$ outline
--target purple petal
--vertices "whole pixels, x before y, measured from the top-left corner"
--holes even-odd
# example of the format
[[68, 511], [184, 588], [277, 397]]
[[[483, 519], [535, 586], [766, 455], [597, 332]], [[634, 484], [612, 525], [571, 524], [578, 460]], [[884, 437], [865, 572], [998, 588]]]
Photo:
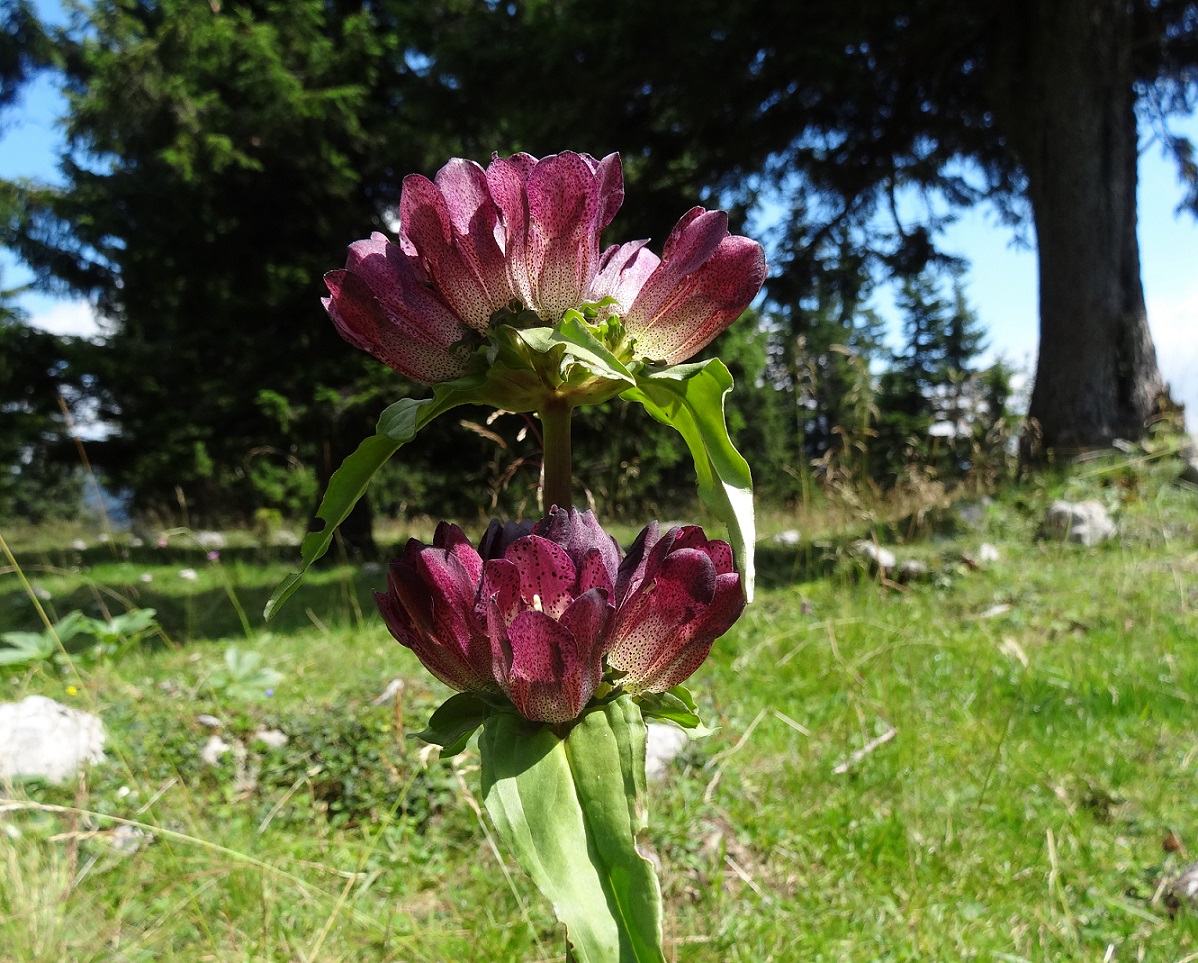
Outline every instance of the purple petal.
[[536, 160], [525, 154], [518, 154], [506, 159], [495, 156], [485, 172], [489, 190], [503, 217], [506, 264], [510, 284], [516, 297], [529, 307], [535, 303], [526, 252], [528, 227], [528, 214], [526, 184], [528, 176]]
[[630, 691], [664, 692], [686, 681], [699, 667], [709, 654], [714, 642], [728, 631], [743, 612], [745, 602], [738, 575], [732, 573], [718, 577], [715, 596], [698, 617], [686, 626], [678, 643], [669, 651], [663, 651], [657, 660], [643, 670], [635, 686], [630, 687]]
[[575, 566], [565, 549], [553, 542], [536, 535], [529, 535], [513, 543], [505, 554], [505, 560], [514, 564], [519, 572], [521, 581], [521, 596], [524, 604], [537, 608], [555, 618], [559, 617], [573, 599], [573, 590], [577, 577]]
[[508, 681], [508, 694], [520, 713], [531, 720], [554, 724], [567, 722], [577, 717], [590, 699], [601, 678], [602, 666], [599, 656], [581, 646], [567, 628], [542, 612], [530, 611], [521, 614], [509, 628], [512, 656], [512, 666]]
[[728, 629], [744, 609], [738, 574], [720, 570], [732, 562], [725, 542], [707, 540], [701, 529], [692, 525], [674, 529], [655, 541], [651, 525], [628, 556], [637, 560], [620, 574], [623, 593], [609, 640], [608, 661], [612, 667], [626, 673], [623, 684], [629, 692], [664, 691], [684, 681], [704, 661], [714, 641]]
[[645, 281], [624, 320], [627, 331], [637, 339], [638, 354], [676, 364], [703, 348], [744, 311], [764, 282], [766, 271], [764, 252], [754, 240], [727, 234], [727, 216], [722, 212], [694, 208], [678, 222], [666, 243], [661, 263]]
[[534, 308], [547, 323], [555, 323], [567, 310], [580, 302], [582, 293], [589, 285], [598, 261], [598, 220], [600, 208], [596, 175], [579, 154], [564, 153], [542, 159], [531, 171], [526, 185], [528, 209], [527, 257], [534, 298]]
[[607, 593], [600, 589], [592, 589], [576, 598], [561, 616], [560, 623], [568, 629], [575, 641], [582, 663], [599, 665], [604, 651], [610, 622], [615, 610], [608, 600]]
[[619, 154], [613, 152], [597, 162], [587, 155], [581, 155], [593, 164], [598, 175], [599, 185], [599, 212], [595, 235], [611, 224], [625, 197], [622, 173], [622, 166]]
[[467, 578], [472, 585], [478, 585], [482, 574], [482, 559], [462, 530], [452, 523], [440, 522], [434, 534], [433, 546], [444, 550], [461, 564], [465, 570]]
[[492, 313], [507, 303], [511, 296], [501, 249], [496, 237], [498, 212], [486, 188], [485, 174], [478, 165], [459, 159], [449, 163], [439, 172], [435, 183], [419, 175], [405, 177], [400, 205], [400, 216], [404, 237], [417, 253], [436, 289], [460, 318], [477, 331], [486, 333]]
[[[579, 581], [575, 595], [592, 588], [601, 587], [611, 591], [619, 565], [619, 549], [613, 538], [605, 532], [590, 510], [581, 513], [576, 509], [563, 510], [553, 506], [545, 517], [534, 526], [533, 533], [556, 543], [566, 550], [578, 573]], [[588, 562], [588, 556], [597, 552], [599, 557]], [[583, 572], [584, 565], [589, 566], [587, 572]]]
[[[431, 337], [409, 316], [396, 316], [385, 309], [362, 278], [344, 271], [332, 271], [324, 277], [332, 296], [322, 302], [342, 337], [357, 348], [364, 350], [403, 375], [430, 385], [458, 377], [464, 372], [467, 358], [464, 353], [449, 349], [453, 342], [441, 343]], [[430, 317], [437, 317], [439, 305], [425, 304]], [[446, 317], [437, 318], [437, 323], [452, 317], [441, 305]]]
[[610, 247], [602, 256], [597, 274], [585, 296], [586, 301], [598, 302], [608, 297], [614, 298], [621, 312], [627, 312], [635, 300], [645, 282], [660, 264], [660, 259], [646, 247], [647, 241], [642, 240]]
[[[460, 691], [499, 690], [491, 674], [489, 646], [468, 612], [465, 619], [461, 618], [460, 599], [454, 599], [460, 588], [447, 584], [448, 596], [441, 593], [440, 586], [428, 583], [426, 574], [404, 560], [394, 560], [388, 572], [388, 593], [376, 593], [376, 601], [386, 624], [397, 641], [411, 649], [431, 673], [447, 685]], [[438, 609], [457, 609], [459, 617], [446, 616]]]
[[666, 268], [664, 273], [676, 280], [699, 269], [714, 253], [719, 244], [729, 236], [727, 214], [722, 210], [710, 211], [696, 206], [686, 213], [674, 227], [663, 248], [662, 261]]
[[567, 310], [576, 306], [591, 286], [599, 267], [599, 236], [618, 210], [623, 198], [622, 172], [618, 155], [612, 154], [598, 161], [588, 155], [564, 152], [538, 160], [522, 153], [506, 159], [495, 157], [485, 173], [490, 193], [502, 214], [508, 273], [512, 290], [525, 306], [537, 312], [546, 323], [556, 323]]
[[617, 604], [621, 605], [644, 584], [651, 584], [665, 559], [673, 549], [675, 540], [682, 529], [674, 527], [662, 534], [655, 520], [640, 534], [621, 565], [617, 581], [616, 594]]
[[498, 618], [504, 626], [508, 625], [523, 611], [530, 606], [523, 601], [521, 591], [522, 587], [520, 571], [514, 563], [505, 559], [490, 559], [484, 562], [484, 573], [479, 592], [478, 604], [487, 607], [483, 610], [489, 613], [493, 610], [493, 617]]
[[514, 521], [501, 522], [497, 519], [492, 519], [480, 541], [478, 550], [481, 557], [485, 559], [495, 559], [502, 558], [509, 545], [517, 539], [529, 534], [533, 529], [533, 523], [529, 521], [514, 522]]

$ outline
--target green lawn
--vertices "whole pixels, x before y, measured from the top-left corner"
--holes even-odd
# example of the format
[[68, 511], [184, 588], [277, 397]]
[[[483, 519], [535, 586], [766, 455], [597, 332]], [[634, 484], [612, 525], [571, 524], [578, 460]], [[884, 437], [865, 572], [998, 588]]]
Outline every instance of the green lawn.
[[[798, 548], [761, 547], [759, 597], [691, 682], [716, 734], [689, 746], [665, 782], [651, 788], [650, 831], [666, 895], [668, 950], [679, 961], [929, 960], [1072, 961], [1198, 959], [1198, 916], [1169, 914], [1158, 887], [1197, 856], [1165, 849], [1166, 836], [1198, 848], [1198, 493], [1169, 483], [1173, 465], [1100, 464], [1002, 496], [977, 531], [962, 527], [896, 548], [931, 564], [933, 579], [899, 589], [859, 574], [842, 549], [867, 526], [808, 536]], [[19, 572], [0, 569], [0, 629], [38, 627], [22, 575], [43, 594], [51, 619], [74, 609], [155, 607], [164, 632], [118, 660], [13, 670], [0, 678], [6, 700], [38, 692], [102, 714], [110, 731], [110, 760], [77, 786], [20, 785], [0, 792], [0, 954], [6, 960], [523, 961], [565, 959], [551, 911], [511, 862], [497, 853], [479, 814], [477, 755], [439, 762], [396, 730], [416, 731], [445, 693], [384, 630], [369, 595], [383, 578], [342, 566], [317, 571], [269, 628], [260, 624], [262, 604], [292, 558], [244, 546], [210, 563], [201, 552], [137, 548], [123, 561], [106, 545], [78, 552], [14, 545]], [[1043, 505], [1058, 495], [1097, 497], [1116, 508], [1121, 538], [1093, 549], [1035, 541]], [[271, 689], [236, 693], [211, 683], [230, 646], [256, 652], [283, 676]], [[245, 739], [248, 751], [205, 765], [203, 713], [219, 717], [225, 740]], [[1002, 559], [975, 570], [960, 559], [988, 540]], [[291, 743], [273, 750], [250, 740], [259, 727], [283, 729]], [[400, 702], [374, 706], [371, 700], [396, 676], [406, 681]], [[763, 529], [789, 527], [779, 513]]]

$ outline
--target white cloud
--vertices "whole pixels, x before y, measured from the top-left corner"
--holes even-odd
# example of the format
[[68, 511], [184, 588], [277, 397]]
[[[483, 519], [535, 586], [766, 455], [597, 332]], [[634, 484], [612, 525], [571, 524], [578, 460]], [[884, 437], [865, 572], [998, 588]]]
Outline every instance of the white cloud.
[[92, 306], [87, 301], [64, 301], [50, 304], [46, 309], [32, 311], [28, 320], [30, 325], [53, 334], [94, 337], [104, 333], [102, 321], [96, 314]]
[[1148, 297], [1148, 317], [1163, 378], [1169, 383], [1174, 400], [1186, 405], [1188, 429], [1192, 432], [1198, 431], [1198, 285], [1168, 298]]

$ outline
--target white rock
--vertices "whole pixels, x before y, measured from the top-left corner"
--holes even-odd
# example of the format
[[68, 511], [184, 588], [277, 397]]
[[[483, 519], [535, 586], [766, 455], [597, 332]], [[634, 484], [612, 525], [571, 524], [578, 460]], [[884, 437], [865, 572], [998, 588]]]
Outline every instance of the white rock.
[[889, 550], [881, 547], [871, 541], [863, 539], [853, 543], [853, 550], [859, 555], [867, 560], [884, 574], [889, 574], [895, 567], [897, 563], [896, 555]]
[[984, 563], [994, 563], [999, 561], [1001, 556], [997, 548], [990, 543], [984, 543], [979, 547], [978, 558], [979, 562]]
[[1169, 887], [1170, 893], [1180, 902], [1185, 903], [1192, 907], [1198, 907], [1198, 862], [1186, 867], [1178, 877]]
[[200, 548], [207, 549], [219, 549], [226, 547], [226, 541], [225, 537], [222, 533], [215, 531], [199, 531], [194, 534], [195, 541]]
[[1093, 546], [1116, 535], [1116, 529], [1105, 508], [1100, 502], [1091, 500], [1077, 503], [1059, 500], [1052, 503], [1046, 511], [1042, 531], [1048, 538]]
[[178, 571], [178, 577], [187, 581], [196, 581], [198, 578], [198, 574], [196, 570], [191, 568], [186, 568]]
[[253, 740], [261, 743], [271, 748], [280, 748], [287, 745], [289, 741], [289, 737], [283, 732], [277, 729], [259, 729], [254, 733]]
[[393, 678], [380, 694], [371, 701], [371, 706], [380, 706], [394, 703], [397, 694], [403, 691], [405, 687], [404, 681], [399, 678]]
[[211, 735], [207, 741], [200, 754], [202, 760], [209, 765], [213, 766], [217, 765], [222, 756], [228, 752], [233, 748], [218, 735]]
[[205, 727], [213, 729], [219, 728], [222, 724], [220, 719], [210, 714], [200, 714], [196, 716], [196, 722]]
[[142, 829], [124, 824], [119, 824], [109, 834], [109, 843], [115, 851], [127, 855], [131, 854], [148, 845], [154, 841], [154, 835]]
[[979, 528], [985, 523], [986, 505], [978, 502], [969, 501], [959, 503], [956, 507], [956, 514], [961, 523], [970, 528]]
[[689, 737], [686, 731], [671, 724], [650, 721], [647, 725], [646, 767], [646, 778], [653, 783], [663, 779], [669, 766], [688, 742]]
[[929, 566], [921, 560], [908, 559], [903, 562], [899, 569], [898, 576], [900, 583], [906, 583], [925, 579], [929, 576], [930, 572]]
[[774, 535], [771, 541], [773, 544], [785, 547], [793, 547], [799, 545], [801, 541], [801, 533], [796, 529], [792, 529], [782, 531]]
[[82, 539], [76, 539], [72, 541], [71, 546], [75, 551], [85, 551], [88, 547], [87, 543]]
[[61, 782], [75, 775], [83, 764], [103, 762], [106, 734], [102, 721], [96, 716], [64, 706], [47, 697], [34, 695], [19, 702], [0, 704], [0, 781], [17, 777], [40, 777], [53, 782]]

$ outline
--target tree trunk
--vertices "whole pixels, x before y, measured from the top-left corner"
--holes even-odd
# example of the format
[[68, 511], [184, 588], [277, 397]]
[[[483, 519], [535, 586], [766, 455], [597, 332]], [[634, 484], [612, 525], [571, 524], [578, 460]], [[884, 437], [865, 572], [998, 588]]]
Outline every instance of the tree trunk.
[[1003, 10], [1004, 67], [999, 102], [1005, 129], [1026, 177], [1037, 239], [1039, 278], [1040, 347], [1029, 415], [1037, 424], [1043, 446], [1070, 449], [1107, 445], [1114, 439], [1143, 437], [1163, 386], [1147, 321], [1136, 232], [1137, 136], [1131, 55], [1131, 19], [1127, 0], [1030, 0]]

